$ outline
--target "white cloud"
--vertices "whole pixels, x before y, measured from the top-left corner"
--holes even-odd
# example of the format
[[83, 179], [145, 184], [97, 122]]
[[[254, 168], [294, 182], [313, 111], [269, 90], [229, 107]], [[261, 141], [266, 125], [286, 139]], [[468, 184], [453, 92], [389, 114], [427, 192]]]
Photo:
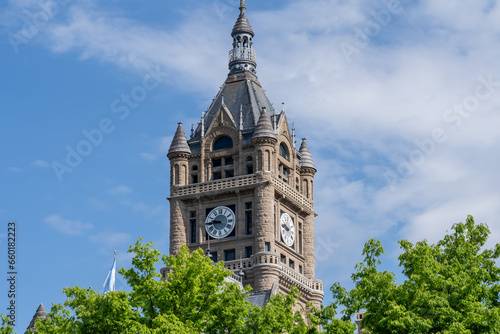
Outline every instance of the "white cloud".
[[8, 171], [16, 173], [20, 173], [24, 171], [23, 169], [18, 167], [11, 166], [7, 168]]
[[65, 219], [59, 215], [51, 215], [44, 218], [44, 222], [49, 226], [54, 229], [68, 235], [80, 235], [92, 229], [93, 229], [93, 225], [89, 223], [83, 223], [77, 220], [73, 220]]
[[108, 191], [110, 194], [117, 195], [124, 195], [132, 193], [132, 189], [130, 187], [123, 185], [119, 185], [121, 186], [116, 186], [112, 188]]
[[32, 166], [43, 168], [51, 167], [50, 166], [50, 164], [48, 162], [41, 160], [37, 160], [32, 162]]
[[158, 156], [150, 153], [141, 152], [143, 153], [140, 153], [140, 157], [144, 159], [145, 160], [150, 161], [154, 161], [158, 159]]
[[[493, 74], [494, 82], [500, 81], [500, 49], [498, 45], [500, 7], [487, 0], [464, 0], [458, 3], [427, 0], [412, 3], [402, 2], [404, 13], [398, 15], [347, 62], [339, 47], [342, 42], [354, 43], [355, 29], [363, 29], [372, 19], [370, 11], [383, 9], [377, 2], [362, 0], [344, 2], [298, 0], [277, 11], [256, 11], [249, 6], [247, 13], [256, 33], [253, 46], [257, 50], [259, 79], [274, 103], [285, 101], [289, 121], [296, 123], [298, 137], [306, 136], [318, 169], [316, 188], [317, 235], [333, 255], [322, 264], [324, 276], [330, 271], [349, 272], [360, 256], [362, 243], [371, 237], [380, 238], [396, 247], [395, 238], [438, 240], [453, 222], [463, 221], [468, 213], [492, 226], [492, 240], [500, 241], [499, 218], [500, 181], [498, 177], [500, 142], [500, 87], [494, 86], [495, 92], [468, 116], [460, 116], [460, 125], [444, 120], [449, 110], [473, 97], [481, 79]], [[223, 25], [236, 18], [225, 14], [223, 22], [211, 11], [196, 11], [173, 31], [162, 31], [137, 22], [110, 15], [93, 8], [74, 6], [67, 22], [54, 25], [48, 31], [50, 37], [49, 46], [55, 52], [77, 52], [83, 58], [93, 58], [136, 71], [143, 71], [145, 64], [160, 64], [179, 88], [212, 96], [225, 78], [226, 54], [231, 42]], [[435, 144], [431, 153], [422, 155], [420, 143], [429, 139], [436, 128], [445, 131], [446, 141]], [[127, 203], [135, 211], [149, 214], [167, 209], [140, 203]], [[403, 166], [416, 155], [422, 157], [410, 173], [402, 175]], [[172, 137], [163, 137], [159, 144], [162, 154], [168, 151]], [[385, 176], [389, 170], [400, 175], [397, 184], [389, 184]], [[156, 156], [155, 151], [140, 155], [146, 159]]]
[[108, 209], [108, 205], [106, 203], [95, 198], [90, 198], [87, 200], [89, 205], [94, 208], [102, 211]]

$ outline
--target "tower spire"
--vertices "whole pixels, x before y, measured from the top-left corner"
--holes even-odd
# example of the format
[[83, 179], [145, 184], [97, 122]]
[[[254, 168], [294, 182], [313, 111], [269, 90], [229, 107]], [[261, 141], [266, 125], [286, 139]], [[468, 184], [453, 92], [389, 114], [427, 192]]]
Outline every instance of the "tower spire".
[[244, 0], [240, 0], [240, 8], [239, 6], [240, 13], [232, 30], [231, 36], [233, 37], [233, 48], [229, 53], [229, 68], [232, 73], [247, 71], [255, 73], [256, 63], [256, 56], [255, 52], [252, 48], [254, 33], [246, 14], [246, 5]]

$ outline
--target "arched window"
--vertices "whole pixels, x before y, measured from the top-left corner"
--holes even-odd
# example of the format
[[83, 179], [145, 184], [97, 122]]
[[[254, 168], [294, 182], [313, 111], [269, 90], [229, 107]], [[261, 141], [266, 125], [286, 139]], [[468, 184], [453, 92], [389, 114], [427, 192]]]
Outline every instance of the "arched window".
[[264, 165], [263, 162], [263, 154], [261, 150], [258, 151], [257, 160], [257, 167], [259, 171], [263, 170]]
[[213, 151], [218, 150], [229, 149], [233, 147], [233, 140], [228, 136], [222, 136], [215, 140], [213, 144]]
[[254, 173], [253, 158], [252, 156], [247, 156], [246, 161], [246, 174], [252, 174]]
[[175, 185], [179, 185], [180, 181], [180, 177], [179, 173], [180, 173], [179, 169], [179, 165], [177, 163], [174, 168], [174, 183]]
[[279, 150], [279, 154], [287, 160], [289, 161], [290, 160], [289, 156], [289, 152], [288, 149], [284, 143], [281, 143], [280, 146]]
[[198, 183], [199, 180], [198, 175], [198, 167], [197, 165], [193, 165], [191, 169], [191, 183], [194, 184], [194, 183]]

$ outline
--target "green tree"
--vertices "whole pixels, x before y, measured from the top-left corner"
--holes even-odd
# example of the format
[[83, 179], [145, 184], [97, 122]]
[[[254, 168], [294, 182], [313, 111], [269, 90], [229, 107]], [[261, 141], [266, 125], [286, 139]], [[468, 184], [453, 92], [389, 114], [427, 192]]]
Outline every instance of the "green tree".
[[[164, 255], [154, 248], [152, 243], [142, 243], [140, 240], [130, 247], [129, 252], [136, 254], [132, 261], [132, 268], [118, 270], [132, 288], [130, 292], [119, 291], [109, 292], [104, 295], [95, 292], [92, 288], [84, 289], [77, 287], [67, 288], [63, 290], [67, 297], [64, 305], [57, 304], [52, 307], [45, 320], [36, 322], [37, 333], [95, 333], [177, 333], [192, 334], [205, 333], [209, 334], [224, 333], [285, 333], [294, 334], [318, 332], [317, 327], [320, 320], [313, 319], [313, 314], [321, 314], [299, 310], [295, 311], [296, 300], [300, 297], [295, 287], [288, 296], [279, 295], [272, 297], [264, 308], [253, 307], [245, 300], [250, 288], [241, 289], [237, 283], [228, 283], [227, 279], [232, 272], [225, 269], [222, 263], [215, 264], [199, 249], [191, 253], [185, 245], [177, 255]], [[159, 262], [170, 270], [163, 281], [156, 269]], [[308, 316], [312, 319], [309, 326], [303, 319]]]
[[396, 334], [415, 333], [500, 333], [500, 294], [500, 270], [495, 263], [500, 256], [500, 244], [496, 244], [493, 249], [484, 249], [490, 232], [485, 224], [476, 224], [472, 216], [468, 216], [466, 222], [453, 225], [452, 232], [436, 244], [428, 244], [426, 240], [413, 244], [406, 240], [398, 241], [403, 252], [399, 257], [400, 265], [405, 279], [403, 283], [397, 283], [395, 274], [385, 271], [379, 271], [380, 257], [384, 252], [381, 243], [375, 240], [370, 240], [365, 244], [363, 252], [364, 261], [356, 265], [356, 272], [351, 276], [356, 288], [348, 291], [337, 283], [331, 287], [334, 298], [333, 307], [344, 306], [343, 319], [348, 320], [357, 312], [363, 309], [367, 311], [361, 325], [371, 333], [392, 333]]
[[2, 314], [1, 313], [2, 326], [1, 324], [0, 330], [0, 334], [9, 334], [13, 333], [13, 328], [10, 324], [10, 322], [11, 320], [6, 316]]

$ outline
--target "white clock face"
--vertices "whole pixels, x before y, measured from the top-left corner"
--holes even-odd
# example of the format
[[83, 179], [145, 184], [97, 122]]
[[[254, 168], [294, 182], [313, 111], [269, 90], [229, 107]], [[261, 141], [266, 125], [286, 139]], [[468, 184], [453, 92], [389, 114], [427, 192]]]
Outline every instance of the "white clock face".
[[210, 211], [206, 218], [205, 223], [205, 227], [206, 231], [212, 238], [219, 239], [223, 238], [227, 236], [233, 231], [235, 224], [235, 215], [233, 211], [229, 208], [224, 206], [219, 206]]
[[286, 245], [291, 247], [294, 243], [295, 237], [295, 232], [293, 220], [290, 216], [290, 215], [286, 213], [282, 213], [280, 218], [281, 232], [282, 239], [283, 241]]

